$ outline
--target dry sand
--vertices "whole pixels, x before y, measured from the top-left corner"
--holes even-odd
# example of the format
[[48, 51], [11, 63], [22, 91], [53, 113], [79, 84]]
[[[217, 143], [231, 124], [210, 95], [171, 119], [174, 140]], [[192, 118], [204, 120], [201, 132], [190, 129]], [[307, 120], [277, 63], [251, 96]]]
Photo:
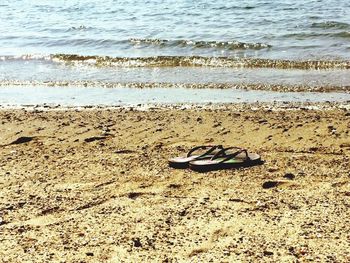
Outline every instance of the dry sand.
[[[296, 262], [301, 261], [350, 262], [350, 159], [350, 111], [335, 107], [319, 110], [302, 108], [270, 110], [258, 105], [234, 105], [218, 109], [173, 109], [165, 108], [142, 111], [122, 109], [52, 110], [44, 111], [0, 110], [0, 210], [0, 262], [262, 262]], [[264, 165], [241, 169], [198, 173], [188, 170], [176, 170], [168, 167], [167, 158], [185, 154], [191, 147], [203, 144], [221, 144], [247, 147], [250, 151], [259, 153], [265, 161]]]

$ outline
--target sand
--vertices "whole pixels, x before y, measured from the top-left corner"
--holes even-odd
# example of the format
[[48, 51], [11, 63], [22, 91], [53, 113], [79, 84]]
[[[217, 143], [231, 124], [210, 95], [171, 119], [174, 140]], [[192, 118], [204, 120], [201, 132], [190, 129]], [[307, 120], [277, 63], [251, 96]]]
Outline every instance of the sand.
[[[0, 110], [0, 209], [0, 262], [262, 262], [295, 262], [299, 261], [350, 262], [350, 135], [350, 111], [339, 106], [303, 107], [269, 107], [258, 105], [233, 105], [216, 108], [152, 108], [146, 111], [131, 109], [96, 109]], [[169, 168], [167, 162], [168, 157], [183, 155], [192, 147], [203, 144], [220, 144], [244, 147], [261, 155], [265, 162], [262, 166], [204, 173]]]

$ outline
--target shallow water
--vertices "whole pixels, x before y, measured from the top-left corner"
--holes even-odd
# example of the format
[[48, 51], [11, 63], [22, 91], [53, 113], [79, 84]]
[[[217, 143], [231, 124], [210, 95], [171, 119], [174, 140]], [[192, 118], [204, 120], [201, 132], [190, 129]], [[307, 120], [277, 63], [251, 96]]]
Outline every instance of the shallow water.
[[224, 103], [235, 103], [244, 102], [248, 103], [259, 102], [324, 102], [329, 101], [346, 102], [350, 102], [350, 94], [334, 93], [290, 92], [283, 93], [266, 91], [245, 91], [233, 89], [201, 89], [171, 88], [167, 89], [161, 88], [155, 88], [135, 89], [126, 87], [118, 88], [92, 87], [52, 87], [32, 86], [26, 87], [11, 86], [7, 87], [0, 87], [1, 96], [0, 99], [0, 105], [7, 107], [17, 107], [22, 105], [31, 106], [41, 105], [62, 106], [135, 106], [139, 104], [185, 104]]
[[73, 66], [67, 66], [60, 64], [54, 64], [49, 61], [40, 61], [32, 60], [25, 63], [18, 63], [15, 61], [0, 62], [0, 85], [9, 81], [21, 82], [28, 81], [66, 81], [70, 82], [79, 81], [102, 81], [106, 83], [172, 83], [182, 84], [194, 83], [193, 88], [195, 84], [212, 83], [216, 83], [239, 84], [243, 83], [258, 84], [306, 85], [311, 86], [350, 86], [350, 71], [341, 69], [335, 70], [307, 70], [293, 69], [287, 70], [272, 68], [242, 68], [208, 67], [135, 67], [92, 67], [87, 65]]

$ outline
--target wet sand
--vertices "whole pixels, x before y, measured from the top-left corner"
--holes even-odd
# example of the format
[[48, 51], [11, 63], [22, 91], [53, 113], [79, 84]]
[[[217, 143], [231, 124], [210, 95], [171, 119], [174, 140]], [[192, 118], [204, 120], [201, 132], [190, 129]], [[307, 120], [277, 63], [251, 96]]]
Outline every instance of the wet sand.
[[[133, 109], [37, 110], [0, 110], [0, 226], [0, 258], [5, 262], [208, 262], [293, 262], [297, 261], [346, 262], [350, 261], [350, 181], [350, 110], [326, 104], [321, 105], [322, 110], [303, 107], [267, 107], [250, 103], [217, 108], [155, 108], [143, 111]], [[265, 163], [256, 167], [203, 173], [168, 168], [167, 161], [169, 157], [185, 154], [191, 147], [204, 144], [223, 144], [227, 146], [242, 146], [261, 155]]]

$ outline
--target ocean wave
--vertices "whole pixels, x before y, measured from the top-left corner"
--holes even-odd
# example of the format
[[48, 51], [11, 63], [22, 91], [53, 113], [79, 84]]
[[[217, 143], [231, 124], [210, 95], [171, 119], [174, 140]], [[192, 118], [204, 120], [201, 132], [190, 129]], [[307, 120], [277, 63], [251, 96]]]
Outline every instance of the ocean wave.
[[5, 55], [1, 56], [0, 54], [0, 62], [3, 61], [36, 61], [34, 60], [43, 61], [51, 61], [53, 60], [53, 56], [51, 55], [33, 54], [26, 54], [22, 55]]
[[[213, 41], [182, 39], [177, 40], [159, 39], [136, 38], [124, 39], [102, 38], [97, 38], [77, 36], [64, 37], [34, 36], [12, 35], [10, 34], [2, 37], [5, 39], [13, 41], [18, 40], [23, 41], [25, 46], [30, 46], [35, 45], [45, 47], [60, 47], [64, 46], [83, 47], [92, 47], [100, 49], [115, 47], [129, 48], [130, 49], [137, 47], [142, 47], [146, 48], [151, 47], [157, 49], [169, 48], [170, 49], [174, 48], [183, 49], [201, 49], [224, 50], [230, 51], [235, 50], [258, 50], [271, 48], [271, 45], [264, 43], [254, 43], [242, 42], [234, 40], [230, 41]], [[44, 28], [40, 30], [42, 32], [68, 33], [82, 31], [93, 31], [97, 28], [81, 25], [79, 26], [74, 26], [67, 29], [55, 28]]]
[[146, 89], [160, 88], [169, 89], [179, 88], [192, 89], [227, 89], [250, 90], [258, 90], [284, 92], [337, 92], [350, 93], [350, 86], [344, 85], [345, 86], [325, 85], [316, 86], [302, 85], [278, 84], [266, 84], [227, 83], [177, 83], [155, 82], [133, 82], [123, 83], [115, 82], [93, 81], [82, 80], [76, 81], [40, 81], [30, 80], [26, 81], [14, 80], [0, 80], [0, 87], [19, 86], [34, 87], [32, 86], [49, 87], [55, 87], [59, 88], [66, 87], [90, 87], [113, 88], [123, 88]]
[[257, 8], [259, 6], [245, 5], [241, 6], [235, 5], [229, 6], [231, 5], [225, 5], [223, 6], [214, 7], [211, 9], [216, 10], [220, 10], [224, 11], [231, 10], [249, 10]]
[[205, 48], [224, 49], [228, 50], [245, 49], [253, 49], [258, 50], [272, 47], [271, 45], [263, 43], [248, 43], [236, 41], [205, 41], [183, 40], [176, 40], [154, 39], [135, 39], [133, 38], [128, 41], [134, 45], [152, 46], [167, 47], [182, 47], [201, 48]]
[[29, 54], [28, 55], [14, 56], [0, 56], [0, 61], [41, 61], [64, 64], [72, 66], [85, 66], [108, 67], [125, 67], [129, 68], [146, 67], [189, 67], [242, 68], [262, 68], [285, 69], [301, 69], [305, 70], [312, 69], [316, 70], [333, 69], [350, 69], [350, 60], [293, 60], [275, 59], [253, 58], [216, 57], [188, 56], [166, 56], [144, 57], [121, 57], [99, 56], [92, 55], [90, 56], [86, 56], [74, 54], [55, 54], [51, 55]]
[[318, 37], [337, 38], [350, 38], [350, 31], [341, 31], [339, 32], [310, 32], [292, 33], [283, 35], [283, 37], [295, 39], [306, 39]]
[[190, 57], [176, 56], [168, 56], [146, 57], [132, 58], [100, 56], [86, 56], [63, 54], [52, 55], [53, 61], [66, 63], [69, 64], [77, 64], [112, 67], [216, 67], [239, 68], [265, 68], [288, 69], [350, 69], [350, 61], [326, 60], [310, 60], [304, 61], [271, 59], [249, 58], [210, 57], [188, 56]]
[[80, 26], [73, 26], [67, 29], [65, 29], [65, 32], [76, 31], [88, 31], [94, 29], [95, 29], [95, 28], [88, 26], [82, 25], [78, 25]]
[[326, 21], [324, 22], [316, 22], [311, 24], [311, 28], [331, 29], [350, 29], [350, 24], [342, 22], [332, 21]]

